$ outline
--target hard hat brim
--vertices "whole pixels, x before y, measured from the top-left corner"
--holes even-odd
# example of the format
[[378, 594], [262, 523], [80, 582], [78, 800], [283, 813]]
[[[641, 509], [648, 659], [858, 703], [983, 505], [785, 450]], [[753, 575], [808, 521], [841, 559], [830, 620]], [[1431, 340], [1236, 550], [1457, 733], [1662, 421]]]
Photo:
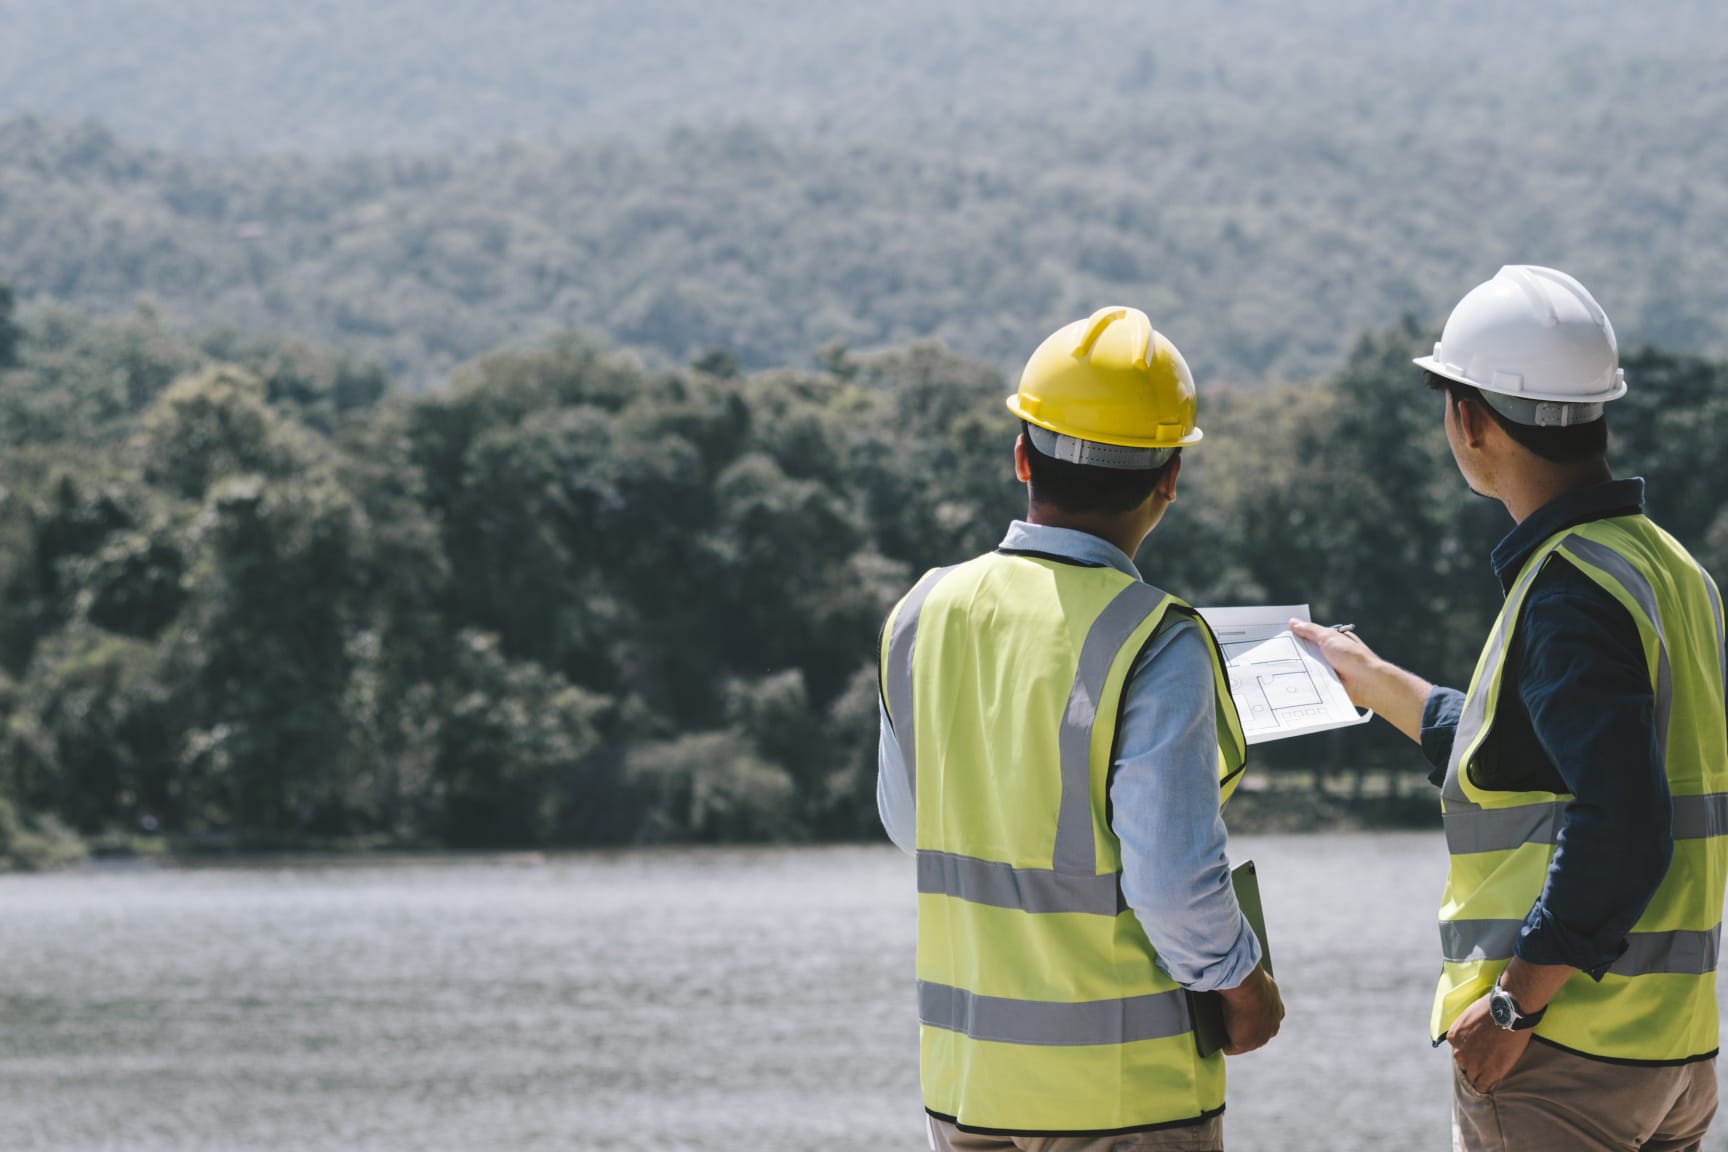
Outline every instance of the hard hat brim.
[[1445, 364], [1431, 354], [1412, 359], [1413, 364], [1439, 377], [1483, 391], [1537, 401], [1572, 404], [1592, 404], [1603, 403], [1624, 396], [1627, 390], [1623, 375], [1617, 378], [1617, 387], [1608, 391], [1591, 394], [1561, 394], [1528, 390], [1513, 390], [1495, 386], [1490, 382], [1472, 380], [1460, 370]]
[[[1114, 434], [1108, 435], [1090, 434], [1082, 438], [1100, 443], [1133, 448], [1168, 448], [1187, 447], [1203, 440], [1203, 431], [1196, 425], [1187, 435], [1173, 439], [1154, 437], [1133, 437]], [[1015, 416], [1030, 423], [1062, 435], [1073, 435], [1072, 431], [1057, 426], [1028, 412], [1021, 403], [1019, 392], [1007, 396], [1006, 406]]]

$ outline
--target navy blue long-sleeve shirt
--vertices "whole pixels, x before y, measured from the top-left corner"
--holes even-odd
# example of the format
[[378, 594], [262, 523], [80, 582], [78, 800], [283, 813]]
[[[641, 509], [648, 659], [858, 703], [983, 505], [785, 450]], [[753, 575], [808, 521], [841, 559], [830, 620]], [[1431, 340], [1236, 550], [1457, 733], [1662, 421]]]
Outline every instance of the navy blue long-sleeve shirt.
[[[1639, 632], [1627, 609], [1558, 553], [1537, 576], [1527, 595], [1509, 652], [1491, 736], [1472, 776], [1481, 787], [1570, 793], [1546, 881], [1520, 932], [1515, 953], [1529, 963], [1571, 965], [1599, 979], [1627, 947], [1626, 937], [1666, 875], [1672, 852], [1671, 816], [1667, 782], [1655, 731], [1653, 692]], [[1502, 540], [1492, 555], [1495, 572], [1508, 592], [1530, 554], [1548, 537], [1578, 523], [1641, 512], [1644, 481], [1637, 478], [1598, 484], [1563, 494], [1528, 517]], [[1444, 778], [1464, 697], [1455, 689], [1436, 687], [1425, 704], [1420, 740], [1437, 786]]]

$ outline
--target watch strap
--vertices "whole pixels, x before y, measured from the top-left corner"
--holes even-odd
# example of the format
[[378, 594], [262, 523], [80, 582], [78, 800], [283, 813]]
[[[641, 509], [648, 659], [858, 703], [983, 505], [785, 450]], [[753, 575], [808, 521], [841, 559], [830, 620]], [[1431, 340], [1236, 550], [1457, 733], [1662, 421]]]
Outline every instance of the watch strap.
[[1518, 1004], [1515, 998], [1497, 982], [1493, 990], [1510, 1005], [1513, 1011], [1514, 1019], [1508, 1030], [1515, 1031], [1531, 1029], [1539, 1024], [1547, 1011], [1547, 1006], [1534, 1012], [1525, 1012]]

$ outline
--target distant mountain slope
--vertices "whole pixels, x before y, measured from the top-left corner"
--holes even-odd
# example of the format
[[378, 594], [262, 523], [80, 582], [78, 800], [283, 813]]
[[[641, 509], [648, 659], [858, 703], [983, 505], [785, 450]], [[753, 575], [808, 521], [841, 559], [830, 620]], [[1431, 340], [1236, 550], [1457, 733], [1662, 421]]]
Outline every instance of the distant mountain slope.
[[[1189, 0], [1151, 5], [932, 0], [818, 6], [789, 0], [476, 0], [267, 3], [262, 0], [0, 0], [0, 269], [28, 299], [58, 298], [105, 311], [147, 291], [181, 324], [295, 331], [360, 347], [422, 382], [490, 347], [573, 324], [656, 358], [726, 346], [752, 365], [804, 360], [816, 345], [940, 339], [965, 353], [1012, 365], [1041, 330], [1114, 299], [1143, 304], [1212, 372], [1250, 380], [1330, 371], [1356, 333], [1411, 311], [1432, 325], [1461, 292], [1507, 261], [1555, 262], [1598, 290], [1626, 337], [1719, 355], [1728, 353], [1728, 281], [1719, 272], [1728, 198], [1728, 7], [1708, 0], [1581, 0], [1563, 7], [1470, 0]], [[85, 116], [115, 131], [65, 128]]]
[[1112, 300], [1145, 306], [1207, 376], [1296, 379], [1332, 369], [1358, 334], [1410, 312], [1435, 325], [1458, 295], [1509, 260], [1560, 264], [1584, 278], [1615, 318], [1624, 339], [1720, 355], [1728, 350], [1728, 280], [1720, 275], [1721, 238], [1728, 233], [1728, 144], [1708, 112], [1599, 102], [1590, 139], [1562, 133], [1516, 145], [1485, 135], [1400, 132], [1397, 147], [1371, 126], [1269, 135], [1243, 123], [1204, 133], [1154, 124], [1120, 134], [1097, 164], [1040, 169], [1008, 160], [944, 160], [881, 148], [785, 141], [751, 128], [675, 132], [647, 147], [496, 148], [467, 158], [193, 159], [122, 144], [98, 128], [57, 128], [26, 120], [0, 124], [0, 271], [28, 302], [57, 298], [100, 311], [123, 309], [145, 292], [179, 325], [297, 333], [354, 347], [422, 383], [472, 355], [564, 327], [584, 328], [653, 358], [683, 359], [715, 346], [735, 351], [748, 366], [807, 362], [813, 348], [838, 340], [856, 347], [928, 339], [1010, 366], [1045, 330]]
[[[655, 139], [674, 126], [743, 120], [834, 138], [980, 152], [1028, 146], [1027, 123], [1051, 126], [1055, 153], [1069, 160], [1134, 121], [1228, 122], [1245, 113], [1317, 129], [1370, 120], [1382, 128], [1435, 111], [1479, 129], [1521, 124], [1562, 128], [1568, 104], [1602, 91], [1634, 104], [1678, 96], [1677, 108], [1720, 91], [1728, 42], [1728, 10], [1711, 0], [1575, 0], [1564, 5], [1509, 4], [1494, 0], [1165, 0], [1147, 5], [1093, 0], [873, 0], [870, 4], [761, 0], [719, 5], [708, 0], [297, 0], [0, 0], [0, 114], [100, 120], [128, 138], [193, 152], [475, 150], [505, 138], [571, 141], [603, 136]], [[1453, 154], [1434, 159], [1469, 166], [1482, 158]]]

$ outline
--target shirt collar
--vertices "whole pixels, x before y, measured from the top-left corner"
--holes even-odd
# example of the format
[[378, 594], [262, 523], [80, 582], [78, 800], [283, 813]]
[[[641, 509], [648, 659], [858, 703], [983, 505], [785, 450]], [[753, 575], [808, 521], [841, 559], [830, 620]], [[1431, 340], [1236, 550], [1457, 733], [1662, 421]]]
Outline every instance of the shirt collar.
[[1603, 482], [1569, 491], [1555, 498], [1527, 517], [1503, 538], [1492, 552], [1492, 563], [1504, 589], [1509, 590], [1529, 556], [1541, 543], [1562, 530], [1586, 522], [1642, 512], [1644, 499], [1644, 479], [1637, 477]]
[[1141, 579], [1140, 573], [1130, 558], [1114, 545], [1100, 537], [1082, 531], [1014, 520], [999, 546], [999, 550], [1038, 554], [1100, 567], [1111, 567], [1137, 580]]

